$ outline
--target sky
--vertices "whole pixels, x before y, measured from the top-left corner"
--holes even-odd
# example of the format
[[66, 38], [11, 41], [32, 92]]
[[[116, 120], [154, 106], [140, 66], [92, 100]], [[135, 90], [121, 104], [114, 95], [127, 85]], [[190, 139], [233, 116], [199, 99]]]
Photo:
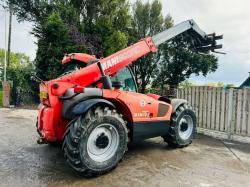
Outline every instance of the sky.
[[[202, 84], [210, 82], [217, 82], [232, 83], [239, 86], [248, 76], [250, 71], [250, 38], [248, 34], [250, 31], [250, 12], [249, 10], [250, 4], [249, 0], [203, 0], [160, 0], [163, 6], [163, 14], [165, 15], [170, 14], [173, 18], [176, 24], [188, 19], [194, 19], [201, 29], [208, 33], [216, 32], [218, 34], [224, 34], [224, 39], [219, 42], [223, 44], [223, 49], [219, 50], [228, 53], [225, 55], [216, 55], [219, 59], [219, 67], [217, 71], [208, 75], [207, 77], [199, 76], [192, 76], [190, 80], [198, 84]], [[30, 34], [32, 28], [32, 24], [27, 22], [18, 23], [14, 16], [13, 21], [12, 41], [11, 48], [13, 52], [23, 52], [34, 59], [37, 47], [35, 43], [36, 39]], [[4, 40], [5, 36], [4, 31], [5, 22], [4, 11], [0, 8], [0, 48], [4, 48], [5, 44]]]

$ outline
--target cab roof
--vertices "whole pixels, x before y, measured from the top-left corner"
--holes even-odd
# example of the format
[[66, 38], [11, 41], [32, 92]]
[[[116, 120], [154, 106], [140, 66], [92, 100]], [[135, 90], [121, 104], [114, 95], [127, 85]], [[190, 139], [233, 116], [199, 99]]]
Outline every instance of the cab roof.
[[71, 62], [72, 60], [76, 60], [87, 64], [88, 63], [91, 61], [96, 60], [98, 59], [93, 55], [91, 55], [84, 53], [72, 53], [70, 54], [65, 54], [63, 59], [62, 59], [61, 63], [64, 64]]

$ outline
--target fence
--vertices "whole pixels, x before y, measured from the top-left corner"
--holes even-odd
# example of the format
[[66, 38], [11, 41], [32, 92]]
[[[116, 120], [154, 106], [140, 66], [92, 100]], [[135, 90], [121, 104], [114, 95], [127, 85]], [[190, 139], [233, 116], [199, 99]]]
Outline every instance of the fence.
[[236, 140], [245, 141], [249, 142], [250, 138], [250, 88], [236, 89], [229, 89], [210, 87], [197, 86], [188, 88], [178, 89], [177, 96], [179, 98], [184, 98], [190, 102], [197, 115], [198, 129], [199, 132], [219, 137], [231, 139]]

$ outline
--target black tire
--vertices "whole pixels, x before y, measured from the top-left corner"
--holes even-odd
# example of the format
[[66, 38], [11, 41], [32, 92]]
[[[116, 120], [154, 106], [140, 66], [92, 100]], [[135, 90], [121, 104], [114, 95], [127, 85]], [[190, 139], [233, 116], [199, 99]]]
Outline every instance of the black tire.
[[61, 147], [62, 146], [62, 142], [58, 141], [54, 141], [56, 142], [47, 142], [49, 146], [54, 147]]
[[[192, 140], [196, 131], [196, 116], [194, 112], [189, 105], [185, 104], [181, 104], [172, 115], [171, 120], [169, 132], [168, 131], [167, 135], [163, 136], [164, 141], [167, 142], [170, 147], [177, 148], [181, 148], [187, 146], [192, 143]], [[182, 133], [187, 132], [188, 129], [188, 133], [185, 137]], [[191, 123], [192, 120], [192, 125]], [[184, 127], [187, 126], [186, 128]]]
[[[64, 139], [63, 146], [62, 146], [67, 163], [76, 171], [79, 172], [88, 177], [103, 174], [111, 170], [116, 167], [119, 162], [123, 157], [124, 154], [127, 149], [128, 133], [125, 122], [119, 114], [115, 110], [111, 110], [107, 107], [98, 107], [94, 109], [90, 109], [84, 116], [81, 116], [76, 119], [72, 121], [67, 132]], [[98, 139], [101, 135], [106, 140], [108, 136], [105, 137], [104, 133], [97, 135], [95, 141], [92, 141], [94, 139], [88, 138], [93, 136], [90, 134], [95, 131], [95, 132], [99, 132], [94, 129], [102, 128], [103, 124], [111, 124], [116, 131], [117, 136], [119, 139], [116, 144], [118, 146], [115, 150], [113, 156], [104, 161], [96, 161], [93, 157], [89, 151], [89, 147], [88, 140], [96, 143], [95, 144], [96, 148], [100, 149], [105, 149], [112, 146], [101, 144], [97, 144]], [[102, 146], [106, 146], [105, 148], [96, 146]], [[110, 144], [114, 144], [111, 140]], [[109, 140], [107, 141], [109, 145]]]

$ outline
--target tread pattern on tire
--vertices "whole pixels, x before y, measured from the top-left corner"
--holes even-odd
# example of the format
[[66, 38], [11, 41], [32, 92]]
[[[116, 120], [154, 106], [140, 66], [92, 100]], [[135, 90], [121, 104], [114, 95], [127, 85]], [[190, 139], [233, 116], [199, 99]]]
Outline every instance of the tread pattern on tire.
[[[187, 109], [192, 110], [192, 108], [189, 104], [188, 106], [185, 102], [185, 104], [180, 105], [172, 115], [171, 120], [170, 127], [169, 131], [167, 135], [163, 136], [164, 141], [167, 142], [170, 147], [177, 148], [182, 148], [187, 146], [192, 143], [192, 137], [189, 142], [184, 142], [180, 141], [179, 137], [177, 136], [178, 130], [178, 123], [177, 125], [178, 118], [183, 111]], [[193, 138], [195, 132], [196, 126], [196, 124], [194, 124], [194, 133], [192, 135]]]
[[[90, 109], [82, 118], [81, 116], [74, 120], [73, 120], [69, 126], [69, 130], [65, 136], [62, 147], [63, 153], [64, 151], [64, 156], [67, 162], [74, 170], [78, 172], [83, 173], [83, 175], [88, 176], [99, 175], [107, 172], [113, 169], [116, 165], [108, 170], [104, 171], [100, 171], [96, 172], [89, 168], [81, 161], [79, 148], [81, 136], [83, 136], [87, 131], [92, 122], [98, 119], [98, 118], [107, 116], [108, 117], [113, 117], [120, 121], [126, 131], [126, 142], [128, 142], [128, 131], [126, 127], [126, 123], [122, 118], [122, 116], [117, 113], [116, 110], [111, 110], [110, 108], [106, 107], [105, 108], [101, 107], [98, 107], [94, 109]], [[127, 146], [125, 150], [123, 153], [124, 154], [127, 149]]]

